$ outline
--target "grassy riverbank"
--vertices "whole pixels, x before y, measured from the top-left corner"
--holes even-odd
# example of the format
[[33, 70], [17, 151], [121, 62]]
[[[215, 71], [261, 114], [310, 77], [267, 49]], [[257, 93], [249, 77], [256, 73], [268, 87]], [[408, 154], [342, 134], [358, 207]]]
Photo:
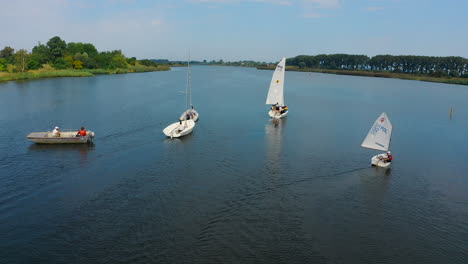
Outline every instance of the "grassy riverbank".
[[[300, 68], [296, 66], [287, 66], [285, 70], [289, 71], [312, 72], [316, 72], [330, 74], [361, 76], [373, 77], [390, 78], [402, 79], [411, 80], [417, 80], [422, 81], [443, 83], [464, 85], [468, 85], [468, 78], [444, 77], [434, 77], [426, 75], [418, 74], [410, 74], [389, 72], [375, 71], [353, 70], [338, 70], [330, 69], [308, 68]], [[260, 66], [256, 69], [265, 70], [274, 70], [276, 66]]]
[[105, 74], [116, 74], [135, 73], [146, 72], [161, 71], [165, 71], [170, 70], [170, 66], [160, 65], [157, 67], [149, 67], [141, 65], [137, 65], [135, 66], [130, 66], [124, 69], [87, 69], [79, 70], [67, 69], [63, 70], [47, 69], [32, 70], [25, 72], [12, 73], [4, 72], [0, 72], [0, 82], [4, 81], [25, 80], [39, 79], [44, 78], [67, 77], [91, 77], [96, 75]]

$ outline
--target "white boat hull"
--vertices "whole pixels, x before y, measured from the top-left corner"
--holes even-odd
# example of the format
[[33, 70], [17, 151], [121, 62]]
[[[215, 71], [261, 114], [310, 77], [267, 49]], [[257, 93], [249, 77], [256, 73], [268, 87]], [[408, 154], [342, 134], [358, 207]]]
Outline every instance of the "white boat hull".
[[198, 121], [199, 116], [198, 112], [194, 109], [189, 109], [182, 113], [182, 114], [179, 119], [182, 120], [186, 120], [187, 114], [188, 113], [190, 117], [190, 119], [191, 119], [196, 122]]
[[381, 167], [385, 168], [390, 167], [392, 162], [385, 162], [380, 159], [385, 158], [387, 158], [387, 154], [379, 154], [373, 157], [372, 156], [371, 162], [372, 166]]
[[281, 118], [286, 117], [289, 111], [289, 110], [282, 114], [278, 114], [278, 113], [272, 110], [271, 109], [268, 113], [268, 115], [272, 118]]
[[33, 132], [27, 135], [27, 139], [35, 143], [40, 144], [83, 144], [92, 142], [95, 135], [92, 131], [88, 130], [86, 136], [75, 136], [79, 131], [69, 131], [61, 132], [59, 137], [53, 135], [51, 131], [43, 132]]
[[172, 124], [166, 127], [163, 131], [163, 132], [167, 137], [174, 138], [182, 137], [191, 133], [193, 130], [195, 126], [195, 122], [192, 120], [185, 120], [187, 121], [182, 121], [182, 123], [185, 127], [185, 129], [181, 131], [178, 130], [180, 123], [178, 122]]

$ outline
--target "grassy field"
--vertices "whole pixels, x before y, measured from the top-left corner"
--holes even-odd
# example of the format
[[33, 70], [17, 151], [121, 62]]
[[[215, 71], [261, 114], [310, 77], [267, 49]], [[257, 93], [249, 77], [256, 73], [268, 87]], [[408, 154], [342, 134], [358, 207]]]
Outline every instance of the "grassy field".
[[[347, 70], [320, 69], [316, 68], [300, 68], [296, 66], [287, 66], [285, 70], [290, 71], [315, 72], [330, 74], [348, 75], [357, 76], [377, 77], [386, 78], [392, 78], [433, 82], [443, 83], [464, 85], [468, 85], [468, 78], [444, 77], [433, 77], [426, 75], [421, 75], [400, 73], [373, 71]], [[272, 67], [261, 66], [256, 69], [270, 70], [274, 70], [276, 68]]]
[[92, 69], [74, 70], [70, 69], [62, 70], [47, 69], [31, 70], [27, 72], [20, 73], [16, 73], [0, 72], [0, 82], [4, 81], [25, 80], [38, 79], [42, 78], [65, 77], [90, 77], [101, 74], [118, 74], [133, 73], [144, 72], [161, 71], [165, 71], [170, 70], [170, 66], [161, 65], [157, 67], [148, 67], [141, 65], [137, 65], [135, 66], [130, 66], [126, 69], [116, 69], [112, 70], [102, 69]]

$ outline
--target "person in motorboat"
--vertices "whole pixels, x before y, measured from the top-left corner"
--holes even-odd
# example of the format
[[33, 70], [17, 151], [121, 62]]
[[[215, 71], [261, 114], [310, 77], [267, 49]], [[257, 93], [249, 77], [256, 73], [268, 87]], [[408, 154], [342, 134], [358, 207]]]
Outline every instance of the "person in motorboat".
[[86, 127], [81, 127], [81, 129], [77, 132], [76, 136], [78, 137], [82, 136], [80, 137], [83, 137], [87, 135], [85, 128]]
[[387, 152], [387, 157], [385, 157], [387, 158], [383, 157], [379, 160], [381, 160], [385, 163], [390, 162], [392, 162], [393, 158], [393, 157], [390, 151]]
[[52, 135], [55, 137], [60, 137], [60, 130], [58, 126], [57, 125], [53, 131], [52, 130]]
[[182, 132], [185, 128], [186, 127], [182, 124], [182, 120], [179, 120], [178, 133]]

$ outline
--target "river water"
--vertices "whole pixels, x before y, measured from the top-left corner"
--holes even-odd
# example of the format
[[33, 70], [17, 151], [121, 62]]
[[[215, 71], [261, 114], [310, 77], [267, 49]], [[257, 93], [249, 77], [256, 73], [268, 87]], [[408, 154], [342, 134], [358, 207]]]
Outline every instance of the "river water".
[[[468, 87], [403, 80], [291, 72], [286, 73], [285, 100], [291, 110], [288, 117], [275, 126], [267, 116], [268, 106], [264, 104], [272, 72], [236, 67], [194, 66], [193, 71], [193, 103], [201, 116], [192, 135], [179, 139], [168, 139], [161, 133], [164, 127], [177, 120], [185, 105], [186, 68], [175, 68], [171, 71], [120, 75], [106, 75], [88, 78], [63, 78], [0, 83], [0, 263], [431, 263], [468, 263]], [[370, 167], [370, 158], [379, 152], [361, 148], [361, 143], [375, 119], [385, 110], [394, 126], [391, 150], [395, 159], [390, 170]], [[29, 132], [50, 130], [56, 125], [66, 129], [84, 126], [96, 132], [95, 144], [91, 146], [45, 146], [32, 144], [24, 138]], [[453, 119], [449, 115], [451, 106], [454, 110]]]

